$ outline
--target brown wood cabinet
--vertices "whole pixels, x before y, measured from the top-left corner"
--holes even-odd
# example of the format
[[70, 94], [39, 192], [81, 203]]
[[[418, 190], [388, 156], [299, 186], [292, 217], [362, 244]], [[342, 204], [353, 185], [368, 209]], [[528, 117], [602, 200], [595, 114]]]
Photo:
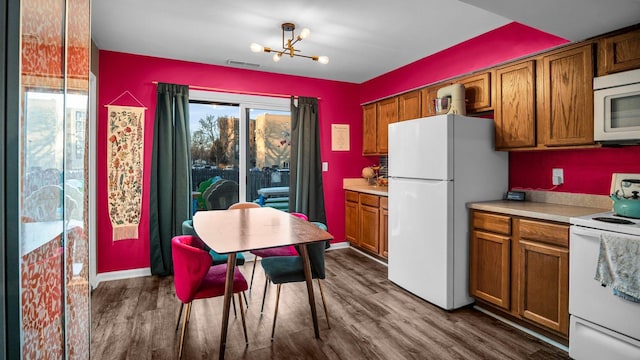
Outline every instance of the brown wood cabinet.
[[379, 196], [361, 193], [360, 192], [359, 197], [360, 206], [359, 211], [359, 237], [358, 242], [360, 247], [375, 253], [378, 253], [379, 247]]
[[420, 90], [416, 90], [398, 96], [399, 102], [398, 121], [401, 121], [419, 118], [421, 117], [421, 94]]
[[375, 255], [385, 258], [388, 256], [388, 200], [386, 196], [382, 196], [346, 190], [345, 195], [345, 238], [351, 245]]
[[375, 103], [363, 105], [363, 155], [372, 155], [377, 154], [377, 106]]
[[398, 98], [394, 97], [377, 102], [377, 146], [378, 154], [386, 154], [388, 151], [388, 125], [398, 121]]
[[358, 245], [358, 218], [359, 200], [357, 192], [349, 191], [345, 191], [345, 240], [349, 241], [351, 244]]
[[470, 293], [481, 305], [485, 304], [496, 311], [503, 312], [522, 320], [526, 324], [532, 324], [564, 338], [568, 336], [568, 254], [569, 224], [564, 224], [474, 210], [471, 219], [470, 258]]
[[495, 139], [495, 146], [498, 150], [529, 147], [535, 147], [535, 125], [535, 63], [532, 59], [496, 69], [496, 97], [494, 109]]
[[380, 237], [379, 246], [379, 253], [382, 257], [387, 258], [388, 256], [388, 197], [380, 197], [380, 224], [379, 239]]
[[466, 106], [466, 110], [467, 114], [472, 114], [474, 113], [488, 111], [493, 109], [492, 100], [491, 71], [480, 73], [462, 78], [455, 82], [463, 84], [465, 88]]
[[511, 272], [510, 251], [511, 218], [507, 216], [483, 213], [474, 213], [472, 220], [472, 228], [470, 243], [470, 294], [509, 311], [510, 308], [510, 276]]
[[593, 111], [593, 44], [579, 46], [552, 52], [544, 56], [538, 64], [537, 77], [538, 81], [537, 116], [537, 132], [538, 144], [549, 147], [556, 146], [586, 145], [594, 143], [593, 136], [594, 132]]
[[379, 155], [388, 153], [388, 124], [393, 123], [398, 121], [398, 106], [399, 100], [397, 96], [379, 101], [375, 103], [369, 104], [363, 106], [363, 155]]
[[640, 68], [640, 28], [627, 32], [603, 38], [598, 41], [597, 72], [598, 76], [601, 76], [618, 72]]
[[568, 283], [569, 279], [568, 248], [569, 226], [522, 219], [519, 224], [520, 234], [519, 246], [520, 250], [519, 269], [520, 279], [519, 296], [520, 300], [519, 309], [519, 314], [524, 318], [568, 336], [569, 323], [568, 304]]

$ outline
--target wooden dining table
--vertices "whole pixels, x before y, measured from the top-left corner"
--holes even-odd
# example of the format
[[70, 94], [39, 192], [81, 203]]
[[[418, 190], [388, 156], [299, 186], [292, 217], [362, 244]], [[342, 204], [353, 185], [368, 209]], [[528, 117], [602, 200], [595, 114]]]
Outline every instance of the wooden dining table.
[[227, 268], [220, 340], [219, 359], [224, 359], [226, 343], [230, 305], [233, 293], [232, 287], [236, 260], [236, 253], [260, 249], [292, 245], [299, 245], [300, 255], [303, 261], [310, 309], [316, 338], [320, 337], [313, 289], [310, 263], [306, 244], [322, 241], [333, 240], [332, 235], [313, 224], [283, 211], [268, 207], [226, 210], [199, 211], [195, 213], [193, 220], [194, 228], [200, 238], [211, 248], [218, 253], [227, 255]]

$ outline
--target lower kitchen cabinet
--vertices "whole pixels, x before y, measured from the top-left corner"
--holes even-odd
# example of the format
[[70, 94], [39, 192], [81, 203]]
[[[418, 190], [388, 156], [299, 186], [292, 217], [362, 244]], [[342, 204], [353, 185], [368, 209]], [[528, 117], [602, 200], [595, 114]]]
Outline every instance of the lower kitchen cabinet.
[[358, 198], [358, 193], [351, 191], [345, 191], [345, 239], [351, 244], [358, 245], [358, 211], [359, 207]]
[[568, 254], [569, 224], [564, 224], [474, 210], [471, 219], [470, 254], [470, 293], [478, 302], [480, 306], [485, 305], [490, 309], [506, 313], [526, 324], [531, 324], [564, 338], [568, 337]]
[[569, 225], [554, 224], [538, 221], [524, 220], [520, 221], [519, 262], [520, 283], [519, 292], [519, 314], [524, 318], [568, 336], [569, 322], [568, 306], [569, 252], [568, 247]]
[[359, 214], [359, 246], [374, 253], [378, 253], [379, 245], [379, 196], [366, 194], [361, 193], [359, 196], [360, 203]]
[[345, 238], [351, 245], [370, 253], [386, 258], [388, 254], [388, 204], [387, 197], [352, 191], [345, 191]]

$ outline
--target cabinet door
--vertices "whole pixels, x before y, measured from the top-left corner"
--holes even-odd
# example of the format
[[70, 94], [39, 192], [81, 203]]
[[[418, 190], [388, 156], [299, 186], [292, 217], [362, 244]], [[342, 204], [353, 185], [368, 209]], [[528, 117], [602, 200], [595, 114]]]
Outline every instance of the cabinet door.
[[535, 242], [521, 240], [519, 243], [520, 247], [520, 315], [524, 318], [568, 336], [569, 317], [568, 310], [568, 249], [558, 247]]
[[420, 90], [416, 90], [411, 92], [403, 94], [399, 96], [399, 108], [398, 121], [401, 121], [419, 118], [421, 117], [421, 94]]
[[377, 102], [377, 150], [379, 154], [386, 154], [388, 151], [388, 126], [390, 123], [394, 123], [398, 121], [398, 98], [396, 97], [387, 99]]
[[510, 305], [510, 274], [511, 270], [510, 257], [510, 238], [508, 237], [475, 230], [471, 233], [470, 268], [470, 294], [475, 297], [486, 301], [503, 308], [509, 311]]
[[598, 58], [598, 75], [603, 75], [640, 68], [640, 29], [602, 39], [599, 43]]
[[359, 229], [360, 227], [359, 246], [374, 253], [378, 253], [379, 245], [379, 210], [377, 207], [365, 206], [361, 205], [359, 211]]
[[388, 197], [380, 197], [380, 226], [379, 237], [380, 241], [379, 246], [379, 253], [382, 257], [387, 258], [388, 256]]
[[538, 74], [541, 79], [542, 97], [538, 102], [538, 112], [537, 116], [538, 128], [538, 143], [549, 146], [585, 145], [594, 143], [593, 136], [593, 79], [592, 44], [587, 44], [579, 47], [553, 53], [542, 58], [542, 72]]
[[490, 110], [492, 109], [491, 94], [491, 73], [489, 72], [479, 74], [463, 78], [459, 82], [465, 86], [466, 110], [468, 114]]
[[373, 104], [368, 104], [363, 106], [363, 155], [371, 155], [377, 153], [377, 118], [376, 116], [377, 106], [374, 102]]
[[495, 126], [495, 143], [496, 149], [504, 149], [526, 147], [534, 147], [536, 138], [535, 133], [535, 64], [533, 60], [496, 69], [496, 95], [494, 116]]
[[[352, 245], [358, 245], [358, 202], [349, 201], [349, 196], [347, 196], [347, 200], [345, 202], [345, 240], [349, 241]], [[346, 195], [355, 195], [356, 201], [358, 196], [357, 193], [348, 191]]]

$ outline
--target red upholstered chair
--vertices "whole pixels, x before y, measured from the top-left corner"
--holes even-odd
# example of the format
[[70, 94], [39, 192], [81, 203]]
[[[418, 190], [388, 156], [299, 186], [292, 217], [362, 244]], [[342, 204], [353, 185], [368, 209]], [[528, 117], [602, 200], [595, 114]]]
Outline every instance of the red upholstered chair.
[[[211, 255], [204, 249], [204, 245], [198, 237], [187, 235], [173, 237], [172, 242], [172, 254], [174, 270], [174, 281], [176, 296], [186, 305], [179, 347], [179, 359], [181, 358], [186, 328], [190, 316], [192, 300], [223, 296], [225, 291], [225, 283], [227, 264], [211, 266]], [[246, 280], [237, 267], [234, 273], [233, 292], [238, 294], [240, 309], [245, 340], [248, 343], [244, 311], [240, 292], [247, 290], [248, 286]]]

